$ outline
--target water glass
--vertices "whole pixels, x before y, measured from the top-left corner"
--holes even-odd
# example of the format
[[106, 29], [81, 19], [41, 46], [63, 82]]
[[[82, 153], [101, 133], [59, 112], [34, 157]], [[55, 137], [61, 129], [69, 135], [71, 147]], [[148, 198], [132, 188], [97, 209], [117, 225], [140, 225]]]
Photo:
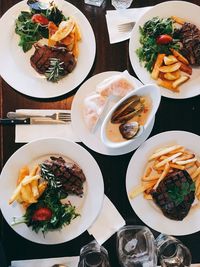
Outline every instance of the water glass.
[[80, 255], [80, 259], [78, 267], [110, 267], [109, 259], [107, 250], [102, 246], [101, 246], [95, 241], [93, 241], [81, 248]]
[[131, 225], [129, 226], [125, 226], [120, 229], [117, 233], [117, 246], [118, 258], [121, 266], [126, 267], [153, 267], [157, 266], [157, 260], [154, 236], [148, 228], [144, 226], [139, 226]]
[[99, 8], [102, 4], [104, 0], [84, 0], [85, 3], [91, 5], [98, 6]]
[[111, 2], [112, 4], [115, 8], [116, 9], [125, 9], [129, 8], [133, 0], [112, 0]]
[[157, 237], [156, 242], [158, 258], [162, 267], [187, 267], [191, 266], [191, 254], [188, 248], [182, 244], [179, 240], [171, 236], [165, 235], [166, 234], [161, 234]]

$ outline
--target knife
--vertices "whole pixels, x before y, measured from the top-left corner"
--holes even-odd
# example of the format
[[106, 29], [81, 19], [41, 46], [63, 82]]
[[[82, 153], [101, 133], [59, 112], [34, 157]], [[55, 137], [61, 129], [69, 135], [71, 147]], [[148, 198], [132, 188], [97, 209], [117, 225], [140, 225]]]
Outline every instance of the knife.
[[33, 117], [29, 117], [31, 118], [19, 119], [0, 119], [0, 125], [20, 125], [18, 124], [24, 125], [39, 124], [48, 125], [65, 124], [67, 123], [61, 120], [56, 120], [49, 118]]

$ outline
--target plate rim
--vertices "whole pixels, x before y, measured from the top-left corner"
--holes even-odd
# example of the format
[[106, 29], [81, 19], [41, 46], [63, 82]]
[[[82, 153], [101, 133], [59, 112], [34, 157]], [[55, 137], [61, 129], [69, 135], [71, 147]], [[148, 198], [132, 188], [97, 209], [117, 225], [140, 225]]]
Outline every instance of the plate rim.
[[[49, 150], [48, 155], [56, 154], [58, 155], [63, 153], [56, 152], [52, 152], [53, 143], [55, 142], [64, 145], [64, 147], [70, 147], [79, 152], [83, 152], [84, 156], [87, 156], [87, 161], [92, 164], [96, 173], [95, 177], [97, 177], [99, 185], [98, 188], [98, 207], [95, 206], [95, 212], [87, 225], [74, 230], [72, 237], [68, 238], [67, 233], [68, 229], [68, 225], [64, 226], [61, 230], [51, 231], [49, 233], [51, 235], [55, 235], [62, 234], [59, 237], [59, 241], [53, 240], [52, 242], [52, 236], [50, 237], [50, 241], [45, 238], [41, 238], [42, 234], [40, 232], [40, 236], [31, 230], [26, 224], [22, 224], [23, 229], [19, 230], [18, 230], [16, 226], [11, 226], [10, 221], [12, 216], [5, 216], [6, 205], [8, 207], [10, 206], [6, 203], [1, 202], [0, 205], [3, 217], [8, 224], [17, 234], [26, 239], [32, 242], [40, 244], [52, 245], [59, 244], [70, 241], [80, 236], [84, 231], [88, 230], [91, 226], [95, 222], [101, 211], [103, 205], [104, 193], [104, 182], [102, 173], [98, 164], [92, 155], [83, 147], [81, 145], [69, 140], [62, 138], [57, 138], [51, 137], [49, 138], [43, 138], [32, 141], [24, 145], [14, 152], [9, 158], [4, 165], [1, 172], [0, 177], [0, 184], [3, 183], [4, 176], [6, 172], [6, 170], [13, 161], [16, 161], [16, 157], [25, 151], [32, 149], [34, 145], [35, 146], [42, 143], [43, 145], [51, 147], [46, 149]], [[83, 169], [88, 171], [89, 167], [88, 168], [86, 163], [85, 166], [82, 166], [66, 152], [65, 156], [70, 159], [71, 159], [76, 163]], [[40, 152], [40, 156], [37, 156], [36, 159], [46, 155], [47, 154], [42, 147], [42, 152]], [[35, 156], [31, 154], [31, 158], [27, 160], [28, 164], [35, 160]], [[74, 222], [76, 228], [78, 222], [74, 220], [70, 225]], [[90, 180], [92, 180], [93, 175], [90, 174]], [[22, 230], [23, 230], [25, 234], [21, 234]], [[27, 230], [30, 235], [27, 236]], [[16, 177], [17, 175], [18, 168], [16, 171]], [[90, 196], [92, 191], [94, 190], [90, 190]], [[95, 204], [97, 199], [95, 198]], [[88, 214], [84, 215], [87, 220], [86, 215]], [[54, 146], [53, 150], [56, 148]], [[82, 161], [84, 159], [79, 159]], [[33, 235], [34, 241], [32, 238]], [[47, 238], [48, 233], [46, 235]], [[27, 152], [30, 153], [30, 151]], [[86, 179], [87, 182], [87, 176]]]
[[[140, 201], [140, 203], [145, 203], [145, 207], [146, 206], [150, 207], [149, 211], [147, 209], [147, 214], [151, 211], [155, 212], [155, 220], [150, 220], [145, 217], [144, 212], [139, 212], [139, 207], [137, 207], [138, 202], [134, 200], [137, 198], [131, 199], [128, 196], [130, 192], [130, 189], [137, 185], [135, 184], [130, 185], [130, 172], [134, 165], [135, 158], [141, 154], [141, 153], [145, 154], [145, 158], [162, 143], [163, 145], [168, 144], [174, 140], [179, 143], [175, 137], [182, 135], [184, 139], [186, 138], [192, 137], [197, 138], [200, 144], [200, 136], [197, 134], [191, 132], [179, 130], [171, 130], [162, 132], [155, 135], [150, 138], [143, 143], [132, 156], [129, 162], [126, 173], [126, 192], [128, 199], [130, 205], [132, 209], [141, 221], [142, 221], [149, 227], [155, 230], [155, 231], [164, 233], [170, 235], [182, 236], [192, 234], [198, 232], [200, 228], [199, 224], [195, 229], [187, 226], [187, 231], [183, 230], [184, 224], [189, 224], [191, 220], [188, 216], [185, 217], [186, 220], [180, 221], [171, 220], [164, 216], [160, 210], [156, 208], [152, 202], [148, 204], [147, 200], [144, 199], [142, 195], [138, 196]], [[197, 211], [193, 211], [194, 215], [192, 216], [200, 216], [200, 209]], [[141, 165], [145, 165], [147, 161], [141, 161]], [[139, 182], [139, 178], [132, 176], [132, 180], [137, 179]], [[163, 138], [166, 137], [167, 141]], [[157, 144], [159, 139], [159, 145]], [[164, 226], [167, 225], [167, 228]], [[162, 219], [162, 224], [161, 222]]]
[[[78, 136], [83, 143], [90, 149], [91, 149], [96, 152], [105, 155], [116, 156], [126, 154], [136, 149], [139, 145], [145, 141], [143, 139], [138, 141], [141, 142], [135, 148], [135, 143], [132, 144], [123, 148], [113, 149], [109, 149], [104, 146], [101, 140], [98, 142], [100, 142], [102, 146], [101, 151], [97, 148], [97, 145], [93, 145], [95, 144], [89, 146], [87, 142], [82, 137], [79, 130], [77, 130], [76, 121], [76, 113], [80, 113], [77, 110], [79, 105], [78, 105], [80, 100], [82, 99], [82, 90], [84, 93], [84, 87], [87, 86], [88, 82], [90, 83], [92, 79], [97, 79], [102, 76], [104, 77], [103, 79], [107, 78], [111, 75], [122, 73], [123, 72], [117, 71], [106, 71], [97, 74], [91, 77], [84, 82], [79, 89], [75, 95], [72, 104], [71, 114], [72, 118], [72, 126], [74, 130], [75, 131], [76, 131]], [[146, 138], [145, 136], [145, 140], [146, 140], [150, 134], [153, 128], [154, 124], [154, 117], [151, 123], [150, 123]], [[138, 88], [143, 85], [138, 79], [131, 75], [134, 80], [138, 82]], [[98, 134], [100, 140], [100, 133], [101, 127], [99, 127]], [[87, 130], [87, 134], [90, 134], [89, 130]]]
[[[32, 81], [33, 85], [31, 90], [27, 91], [26, 87], [29, 85], [24, 86], [23, 83], [15, 85], [16, 77], [13, 81], [12, 76], [13, 75], [9, 75], [9, 71], [3, 71], [3, 68], [0, 68], [1, 69], [0, 74], [3, 80], [7, 82], [14, 90], [26, 96], [32, 97], [38, 99], [49, 99], [59, 97], [69, 93], [74, 90], [78, 88], [78, 87], [86, 78], [91, 70], [95, 60], [96, 54], [96, 41], [93, 29], [89, 21], [82, 11], [80, 10], [74, 5], [66, 1], [61, 1], [61, 2], [54, 0], [56, 3], [56, 5], [61, 5], [74, 10], [78, 14], [77, 17], [81, 16], [81, 21], [83, 20], [89, 31], [90, 37], [90, 49], [90, 53], [91, 61], [89, 65], [87, 62], [87, 68], [82, 68], [84, 69], [84, 73], [79, 81], [72, 84], [70, 90], [68, 90], [69, 86], [65, 80], [64, 83], [67, 84], [61, 85], [67, 89], [61, 88], [59, 93], [50, 92], [48, 93], [44, 92], [35, 94], [34, 87], [38, 86], [41, 89], [39, 90], [48, 89], [48, 84], [45, 84], [45, 89], [43, 83], [37, 83], [37, 79], [43, 77], [34, 70], [35, 76], [31, 77], [29, 75], [29, 82]], [[3, 28], [2, 22], [6, 19], [11, 22], [8, 26], [8, 30], [10, 26], [14, 27], [13, 23], [7, 17], [12, 13], [17, 11], [20, 6], [25, 9], [29, 8], [26, 3], [26, 0], [22, 0], [14, 5], [5, 12], [0, 19], [0, 30], [2, 26]], [[14, 29], [8, 32], [7, 36], [14, 33]], [[15, 65], [15, 70], [18, 63], [14, 61], [13, 65]], [[57, 92], [57, 83], [55, 83], [55, 92]], [[67, 79], [67, 75], [59, 82], [63, 82], [63, 79]], [[84, 31], [82, 31], [82, 35], [84, 36]], [[0, 55], [4, 52], [0, 51]], [[9, 42], [5, 40], [4, 43]], [[14, 60], [12, 56], [12, 61]], [[23, 74], [26, 76], [26, 73]], [[73, 74], [73, 72], [69, 74]], [[0, 66], [1, 67], [1, 61]], [[77, 65], [75, 68], [76, 69]]]
[[[193, 3], [185, 1], [180, 1], [176, 0], [174, 1], [167, 1], [159, 3], [153, 6], [145, 12], [142, 15], [138, 20], [135, 25], [131, 33], [130, 39], [129, 42], [129, 57], [131, 64], [131, 65], [135, 72], [137, 76], [144, 84], [148, 83], [152, 83], [156, 84], [154, 80], [149, 77], [149, 81], [147, 82], [144, 77], [144, 79], [143, 80], [142, 75], [135, 66], [134, 62], [137, 58], [137, 65], [141, 65], [140, 64], [138, 57], [134, 55], [135, 53], [132, 48], [132, 44], [134, 43], [134, 35], [137, 34], [138, 36], [139, 27], [144, 18], [150, 14], [151, 14], [152, 10], [160, 8], [165, 8], [170, 6], [171, 5], [178, 5], [176, 4], [184, 5], [188, 5], [186, 6], [195, 8], [198, 7], [200, 11], [200, 6], [197, 5]], [[188, 95], [181, 95], [181, 92], [177, 94], [174, 93], [167, 89], [160, 86], [159, 87], [161, 90], [161, 95], [164, 97], [174, 99], [185, 99], [194, 97], [200, 95], [200, 91], [195, 90], [197, 91], [195, 93]], [[143, 66], [143, 72], [148, 73], [147, 71]], [[199, 72], [200, 70], [200, 65], [198, 68]], [[199, 22], [199, 27], [200, 25], [200, 20]], [[136, 48], [135, 45], [134, 48]]]

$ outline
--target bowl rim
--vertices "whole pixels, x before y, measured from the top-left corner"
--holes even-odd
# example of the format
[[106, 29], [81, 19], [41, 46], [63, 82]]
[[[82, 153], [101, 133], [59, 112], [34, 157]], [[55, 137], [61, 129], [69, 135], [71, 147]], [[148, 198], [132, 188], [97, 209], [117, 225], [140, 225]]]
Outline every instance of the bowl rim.
[[[148, 84], [141, 86], [133, 90], [127, 94], [122, 98], [112, 107], [103, 120], [101, 127], [101, 140], [106, 147], [111, 148], [118, 148], [126, 146], [133, 142], [135, 142], [139, 136], [141, 136], [148, 127], [149, 125], [156, 113], [160, 104], [161, 98], [161, 94], [160, 89], [157, 85], [153, 84]], [[140, 91], [145, 91], [149, 89], [147, 88], [153, 88], [151, 87], [155, 88], [156, 100], [151, 97], [152, 101], [152, 111], [144, 126], [143, 125], [144, 129], [141, 134], [140, 134], [135, 138], [129, 140], [125, 140], [120, 142], [114, 142], [108, 139], [106, 135], [106, 126], [112, 114], [117, 107], [127, 99], [132, 96], [138, 93], [141, 96]], [[149, 93], [150, 97], [153, 93]], [[153, 92], [150, 89], [149, 90], [149, 92]], [[149, 95], [147, 94], [145, 93], [145, 95]]]

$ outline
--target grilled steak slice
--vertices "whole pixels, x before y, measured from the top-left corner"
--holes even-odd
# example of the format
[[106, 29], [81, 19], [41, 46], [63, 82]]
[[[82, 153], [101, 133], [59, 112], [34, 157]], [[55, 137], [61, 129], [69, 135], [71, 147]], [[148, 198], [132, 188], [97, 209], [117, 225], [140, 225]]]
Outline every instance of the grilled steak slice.
[[183, 45], [182, 52], [186, 57], [189, 61], [191, 65], [196, 65], [200, 66], [200, 29], [197, 28], [196, 25], [189, 23], [185, 22], [182, 27], [179, 31], [179, 37], [182, 44]]
[[63, 76], [64, 76], [71, 72], [74, 68], [76, 64], [76, 60], [72, 53], [68, 52], [66, 48], [64, 47], [51, 47], [46, 45], [42, 45], [36, 44], [35, 47], [35, 51], [33, 55], [31, 56], [30, 61], [32, 66], [38, 73], [43, 74], [47, 71], [50, 65], [50, 60], [51, 58], [55, 58], [60, 59], [60, 62], [64, 62], [63, 67], [64, 68], [63, 72]]
[[84, 183], [86, 179], [84, 174], [81, 168], [76, 164], [72, 162], [67, 162], [61, 157], [51, 157], [50, 160], [47, 160], [43, 163], [49, 171], [51, 173], [53, 173], [56, 178], [56, 180], [60, 183], [63, 190], [64, 191], [68, 194], [73, 194], [81, 196], [83, 193], [83, 183]]
[[176, 220], [183, 220], [187, 215], [195, 198], [195, 189], [194, 184], [188, 172], [184, 170], [175, 171], [167, 176], [161, 181], [156, 190], [152, 190], [151, 194], [156, 205], [159, 206], [165, 216], [171, 219]]

